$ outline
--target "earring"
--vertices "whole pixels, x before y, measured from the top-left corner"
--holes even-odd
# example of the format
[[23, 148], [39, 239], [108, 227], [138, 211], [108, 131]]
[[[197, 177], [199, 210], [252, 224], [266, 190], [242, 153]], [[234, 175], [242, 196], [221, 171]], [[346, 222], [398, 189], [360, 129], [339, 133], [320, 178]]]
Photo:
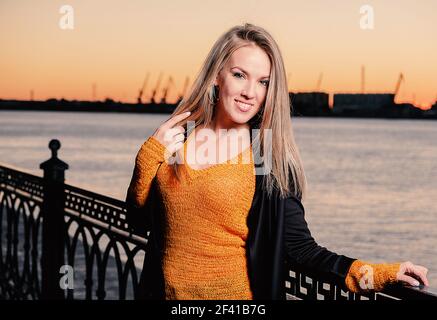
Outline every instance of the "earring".
[[211, 89], [209, 96], [211, 104], [216, 104], [219, 100], [219, 89], [218, 85], [214, 85]]

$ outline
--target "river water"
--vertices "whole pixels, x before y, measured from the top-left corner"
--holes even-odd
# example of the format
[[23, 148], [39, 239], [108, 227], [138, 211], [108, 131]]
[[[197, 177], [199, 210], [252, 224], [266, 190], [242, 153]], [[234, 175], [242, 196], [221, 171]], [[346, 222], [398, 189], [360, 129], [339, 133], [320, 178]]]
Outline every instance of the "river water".
[[[432, 287], [437, 287], [437, 204], [437, 125], [436, 121], [367, 119], [313, 118], [295, 118], [293, 123], [297, 143], [301, 153], [308, 181], [308, 196], [304, 203], [308, 223], [313, 236], [319, 244], [339, 253], [372, 262], [392, 262], [409, 260], [427, 266]], [[60, 139], [62, 146], [57, 155], [70, 166], [66, 173], [66, 182], [90, 190], [123, 200], [131, 177], [136, 154], [140, 146], [169, 115], [150, 114], [0, 111], [0, 162], [20, 168], [37, 175], [43, 175], [38, 165], [50, 157], [48, 142], [54, 138]]]

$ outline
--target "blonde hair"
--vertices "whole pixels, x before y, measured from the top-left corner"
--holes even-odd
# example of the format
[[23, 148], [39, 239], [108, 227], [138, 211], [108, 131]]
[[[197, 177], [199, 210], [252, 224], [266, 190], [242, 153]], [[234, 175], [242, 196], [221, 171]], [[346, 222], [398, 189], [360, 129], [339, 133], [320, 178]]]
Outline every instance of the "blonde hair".
[[[247, 23], [242, 26], [235, 26], [225, 33], [216, 41], [205, 60], [190, 90], [179, 104], [173, 113], [174, 116], [191, 110], [191, 115], [179, 124], [187, 128], [186, 121], [195, 121], [195, 127], [209, 125], [213, 119], [214, 109], [214, 81], [235, 50], [244, 46], [255, 44], [266, 52], [271, 62], [271, 68], [270, 79], [265, 102], [258, 113], [249, 121], [250, 127], [260, 129], [257, 136], [262, 150], [268, 142], [263, 135], [264, 129], [271, 129], [271, 172], [264, 176], [263, 184], [270, 197], [274, 189], [278, 190], [281, 197], [293, 195], [299, 198], [304, 198], [306, 191], [306, 179], [300, 155], [293, 134], [291, 119], [291, 107], [287, 84], [285, 69], [281, 53], [277, 44], [271, 35], [264, 28]], [[178, 162], [172, 165], [178, 178]], [[268, 154], [264, 154], [260, 157], [265, 159]]]

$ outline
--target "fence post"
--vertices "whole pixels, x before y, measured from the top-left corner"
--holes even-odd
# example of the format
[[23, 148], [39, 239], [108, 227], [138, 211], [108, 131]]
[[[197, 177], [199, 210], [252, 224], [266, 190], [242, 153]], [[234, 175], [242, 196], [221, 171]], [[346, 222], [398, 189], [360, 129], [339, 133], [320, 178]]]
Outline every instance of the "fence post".
[[52, 155], [50, 159], [40, 164], [40, 169], [44, 170], [43, 182], [44, 186], [44, 195], [42, 207], [43, 226], [42, 227], [42, 251], [41, 264], [42, 276], [41, 299], [65, 299], [64, 291], [60, 286], [59, 282], [60, 278], [60, 269], [64, 264], [64, 251], [66, 231], [65, 228], [64, 215], [65, 195], [64, 188], [65, 172], [68, 168], [68, 164], [57, 158], [57, 152], [60, 148], [61, 144], [57, 139], [52, 139], [49, 144]]

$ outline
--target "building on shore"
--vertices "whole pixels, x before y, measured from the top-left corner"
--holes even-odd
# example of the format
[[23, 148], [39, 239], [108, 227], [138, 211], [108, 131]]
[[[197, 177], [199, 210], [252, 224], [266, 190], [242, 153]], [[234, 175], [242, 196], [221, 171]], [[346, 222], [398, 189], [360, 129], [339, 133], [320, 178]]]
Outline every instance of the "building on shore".
[[290, 97], [292, 110], [294, 116], [325, 116], [330, 115], [331, 111], [329, 108], [329, 94], [322, 92], [299, 92], [297, 93], [290, 93]]
[[338, 93], [339, 94], [334, 94], [333, 115], [356, 116], [379, 116], [386, 112], [383, 112], [395, 105], [394, 100], [395, 94], [383, 93], [350, 94]]

